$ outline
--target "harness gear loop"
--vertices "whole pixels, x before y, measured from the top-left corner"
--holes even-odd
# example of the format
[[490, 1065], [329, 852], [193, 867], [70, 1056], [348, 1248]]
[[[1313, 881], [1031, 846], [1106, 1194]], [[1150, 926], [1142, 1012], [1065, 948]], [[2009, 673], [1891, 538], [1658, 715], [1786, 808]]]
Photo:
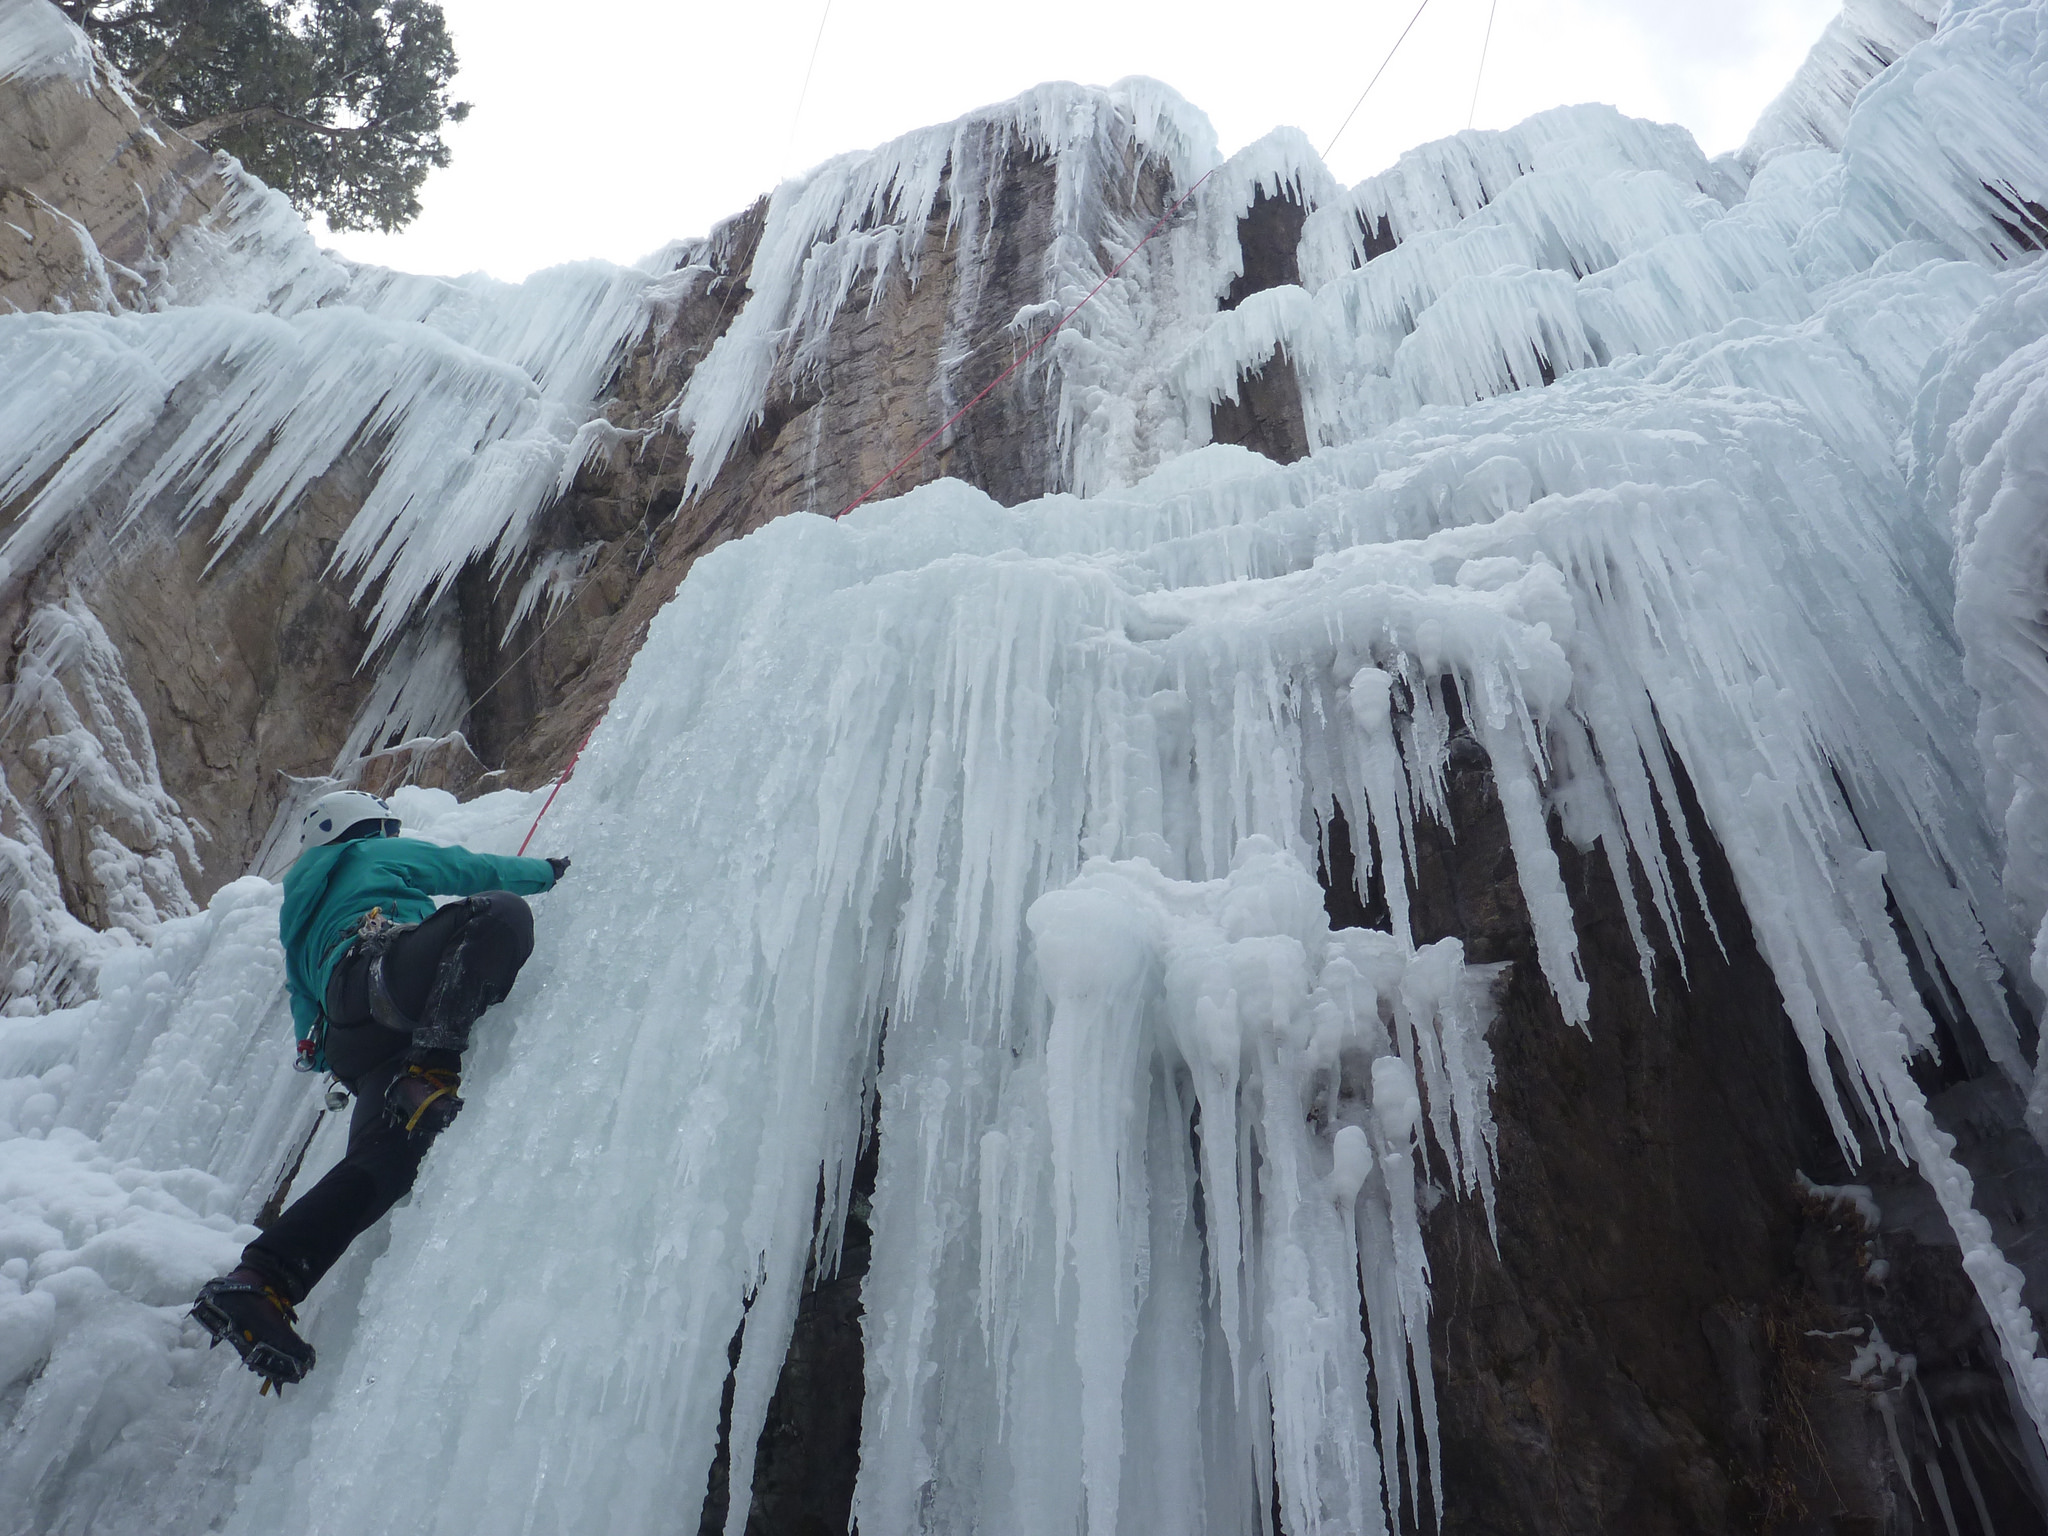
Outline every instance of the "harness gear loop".
[[414, 930], [418, 924], [398, 924], [386, 917], [379, 906], [371, 908], [357, 923], [350, 949], [366, 961], [367, 998], [371, 1017], [377, 1024], [401, 1034], [411, 1034], [418, 1026], [395, 1002], [386, 979], [384, 962], [388, 952], [397, 939]]

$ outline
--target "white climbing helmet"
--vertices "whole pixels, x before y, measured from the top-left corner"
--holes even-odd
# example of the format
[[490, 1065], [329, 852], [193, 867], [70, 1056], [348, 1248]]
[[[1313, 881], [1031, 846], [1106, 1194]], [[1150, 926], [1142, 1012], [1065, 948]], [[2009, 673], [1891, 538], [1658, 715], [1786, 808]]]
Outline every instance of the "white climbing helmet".
[[383, 835], [396, 835], [400, 821], [386, 800], [358, 789], [329, 792], [316, 800], [302, 818], [300, 830], [301, 851], [341, 840], [348, 832], [365, 822], [378, 822]]

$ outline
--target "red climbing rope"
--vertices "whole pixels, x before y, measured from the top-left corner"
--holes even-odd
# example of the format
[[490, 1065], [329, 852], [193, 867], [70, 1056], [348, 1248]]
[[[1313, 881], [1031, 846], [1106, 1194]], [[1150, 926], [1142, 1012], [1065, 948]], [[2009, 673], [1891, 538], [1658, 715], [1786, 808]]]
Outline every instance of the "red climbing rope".
[[554, 802], [556, 797], [572, 775], [582, 752], [595, 732], [594, 724], [579, 745], [555, 783], [518, 850], [518, 856], [524, 856], [541, 822]]
[[1079, 311], [1108, 285], [1215, 172], [1214, 167], [1200, 178], [1156, 220], [1143, 238], [1078, 302], [1043, 336], [1024, 350], [1009, 366], [856, 498], [834, 515], [835, 520], [843, 517], [864, 503], [1021, 367], [1034, 354], [1048, 343]]

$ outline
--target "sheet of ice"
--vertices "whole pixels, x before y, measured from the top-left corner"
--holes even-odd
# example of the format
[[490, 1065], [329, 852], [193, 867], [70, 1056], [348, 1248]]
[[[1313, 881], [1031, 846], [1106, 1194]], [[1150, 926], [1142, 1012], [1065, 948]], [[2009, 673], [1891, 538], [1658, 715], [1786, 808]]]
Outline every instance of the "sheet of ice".
[[[1147, 860], [1091, 859], [1069, 885], [1040, 897], [1027, 914], [1038, 972], [1052, 1002], [1039, 1094], [1011, 1098], [1002, 1129], [983, 1138], [981, 1179], [1003, 1190], [1036, 1185], [1053, 1218], [1015, 1198], [984, 1204], [981, 1236], [984, 1283], [1013, 1306], [1031, 1285], [1037, 1249], [1071, 1261], [1086, 1529], [1187, 1529], [1186, 1490], [1221, 1481], [1210, 1501], [1252, 1502], [1276, 1476], [1287, 1530], [1377, 1529], [1383, 1504], [1424, 1507], [1417, 1441], [1434, 1435], [1427, 1271], [1418, 1222], [1419, 1146], [1428, 1134], [1461, 1193], [1492, 1197], [1491, 1055], [1484, 1038], [1493, 968], [1468, 970], [1456, 939], [1415, 950], [1389, 933], [1330, 929], [1314, 876], [1266, 836], [1240, 843], [1227, 875], [1205, 883], [1172, 880]], [[1169, 1507], [1122, 1510], [1126, 1403], [1221, 1397], [1233, 1436], [1154, 1445], [1142, 1475], [1181, 1494]], [[983, 1322], [1000, 1352], [998, 1409], [1012, 1438], [1038, 1439], [1049, 1404], [1025, 1385], [1044, 1336], [998, 1336], [993, 1308]], [[1214, 1296], [1229, 1380], [1204, 1382], [1204, 1339], [1180, 1311], [1147, 1304], [1155, 1291]], [[1160, 1146], [1200, 1147], [1200, 1185], [1153, 1190], [1149, 1174]], [[1154, 1201], [1185, 1224], [1191, 1197], [1207, 1236], [1201, 1252], [1161, 1250]], [[876, 1499], [859, 1510], [867, 1521], [915, 1521], [915, 1510]], [[1245, 1428], [1272, 1413], [1271, 1458]], [[1012, 1159], [1050, 1151], [1037, 1178]], [[1440, 1501], [1441, 1473], [1429, 1438], [1429, 1487]]]
[[[1965, 650], [1965, 672], [1977, 700], [1976, 739], [1989, 807], [2003, 825], [2002, 885], [2022, 931], [2032, 936], [2031, 978], [2048, 991], [2048, 654], [2041, 641], [2043, 612], [2048, 612], [2048, 413], [2048, 268], [2038, 264], [1976, 312], [1940, 354], [1920, 397], [1915, 425], [1916, 483], [1932, 511], [1951, 511], [1956, 552], [1955, 618]], [[2048, 1073], [2037, 1075], [2029, 1116], [2037, 1135], [2048, 1139]]]
[[2048, 128], [2039, 107], [2048, 75], [2048, 43], [2037, 7], [2020, 0], [1983, 0], [1975, 5], [1950, 7], [1938, 35], [1912, 51], [1868, 87], [1844, 133], [1842, 205], [1837, 215], [1816, 220], [1816, 240], [1835, 247], [1833, 259], [1864, 265], [1901, 240], [1931, 239], [1959, 256], [1994, 262], [2023, 256], [2048, 242]]
[[[1738, 879], [1826, 1086], [1829, 1045], [1851, 1066], [1856, 1103], [1936, 1179], [2027, 1383], [2037, 1388], [2023, 1311], [1905, 1067], [1927, 1022], [1884, 909], [1882, 878], [1953, 976], [1971, 976], [1986, 942], [1943, 867], [1983, 870], [1988, 842], [1954, 776], [1899, 768], [1968, 752], [1955, 712], [1955, 650], [1935, 644], [1876, 502], [1905, 486], [1838, 455], [1795, 402], [1587, 372], [1282, 470], [1215, 449], [1115, 495], [1006, 510], [944, 482], [837, 524], [793, 516], [703, 560], [668, 608], [545, 829], [579, 861], [546, 913], [532, 981], [478, 1066], [478, 1095], [370, 1280], [362, 1323], [263, 1456], [237, 1519], [379, 1531], [398, 1517], [343, 1469], [406, 1452], [434, 1469], [451, 1529], [558, 1528], [600, 1490], [621, 1529], [641, 1528], [704, 1486], [730, 1338], [746, 1319], [733, 1411], [734, 1478], [743, 1483], [807, 1263], [832, 1246], [871, 1080], [880, 1108], [859, 1517], [864, 1529], [955, 1528], [972, 1516], [1012, 1530], [1250, 1528], [1268, 1467], [1295, 1528], [1373, 1529], [1381, 1500], [1430, 1498], [1428, 1395], [1411, 1343], [1425, 1314], [1408, 1138], [1426, 1134], [1472, 1189], [1489, 1174], [1481, 1030], [1401, 1026], [1455, 978], [1405, 933], [1329, 935], [1310, 878], [1320, 809], [1337, 799], [1393, 860], [1448, 760], [1451, 700], [1495, 766], [1545, 969], [1569, 1014], [1584, 1008], [1573, 934], [1542, 812], [1649, 875], [1650, 923], [1669, 923], [1686, 861], [1666, 865], [1655, 805], [1683, 766]], [[289, 1449], [311, 1434], [332, 1451], [308, 1471]], [[1856, 823], [1892, 834], [1881, 869]]]

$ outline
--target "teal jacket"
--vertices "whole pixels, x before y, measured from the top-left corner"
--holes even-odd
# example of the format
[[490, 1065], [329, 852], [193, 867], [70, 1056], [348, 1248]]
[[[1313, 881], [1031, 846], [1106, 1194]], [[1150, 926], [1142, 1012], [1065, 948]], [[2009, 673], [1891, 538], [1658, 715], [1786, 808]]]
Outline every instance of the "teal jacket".
[[279, 930], [286, 958], [287, 980], [296, 1035], [301, 1042], [314, 1037], [331, 973], [363, 916], [376, 907], [395, 924], [417, 923], [433, 913], [435, 895], [468, 896], [495, 889], [530, 895], [553, 886], [554, 872], [543, 859], [488, 855], [414, 838], [371, 838], [313, 847], [301, 854], [285, 875]]

